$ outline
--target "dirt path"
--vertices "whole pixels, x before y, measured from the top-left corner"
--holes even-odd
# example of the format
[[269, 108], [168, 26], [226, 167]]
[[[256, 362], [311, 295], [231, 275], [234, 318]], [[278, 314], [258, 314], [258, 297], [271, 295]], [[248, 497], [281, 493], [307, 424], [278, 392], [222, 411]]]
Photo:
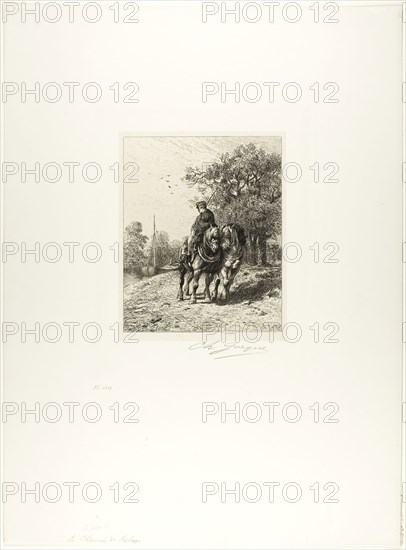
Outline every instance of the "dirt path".
[[232, 327], [238, 322], [242, 328], [245, 324], [254, 324], [258, 327], [268, 326], [267, 322], [275, 326], [275, 331], [281, 326], [281, 287], [280, 266], [272, 268], [260, 268], [244, 266], [236, 277], [227, 305], [222, 302], [203, 303], [203, 278], [199, 287], [197, 304], [192, 305], [186, 295], [184, 301], [177, 301], [179, 275], [176, 271], [163, 273], [150, 278], [136, 278], [125, 274], [124, 283], [124, 331], [151, 332], [194, 332], [202, 330], [203, 325], [217, 327], [221, 325]]

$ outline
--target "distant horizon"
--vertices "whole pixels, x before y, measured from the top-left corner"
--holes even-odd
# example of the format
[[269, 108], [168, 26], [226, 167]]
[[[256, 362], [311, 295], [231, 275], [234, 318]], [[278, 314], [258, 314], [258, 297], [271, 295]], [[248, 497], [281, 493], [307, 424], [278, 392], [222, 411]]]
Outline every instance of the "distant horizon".
[[270, 153], [282, 154], [282, 138], [278, 136], [223, 136], [175, 137], [131, 137], [124, 138], [124, 163], [135, 162], [140, 169], [134, 177], [138, 179], [138, 183], [124, 183], [124, 229], [132, 222], [141, 222], [143, 234], [149, 237], [153, 235], [153, 216], [155, 215], [156, 231], [165, 231], [171, 241], [176, 240], [181, 241], [190, 231], [191, 226], [197, 215], [197, 211], [189, 202], [198, 196], [197, 189], [189, 188], [181, 179], [185, 176], [187, 167], [201, 167], [216, 160], [219, 154], [231, 151], [240, 145], [251, 143], [263, 148]]

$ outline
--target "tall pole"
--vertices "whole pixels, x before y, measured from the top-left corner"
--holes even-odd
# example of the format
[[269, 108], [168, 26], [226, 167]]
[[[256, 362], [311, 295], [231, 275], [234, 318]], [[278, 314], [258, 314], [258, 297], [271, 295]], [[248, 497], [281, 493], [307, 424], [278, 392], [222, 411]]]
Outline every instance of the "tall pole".
[[156, 267], [156, 230], [155, 219], [155, 215], [154, 213], [153, 220], [153, 266]]

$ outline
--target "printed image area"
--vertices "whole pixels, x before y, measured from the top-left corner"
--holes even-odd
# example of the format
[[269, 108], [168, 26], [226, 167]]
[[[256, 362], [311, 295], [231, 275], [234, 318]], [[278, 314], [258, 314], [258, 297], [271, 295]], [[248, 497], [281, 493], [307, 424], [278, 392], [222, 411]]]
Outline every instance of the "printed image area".
[[123, 247], [124, 291], [124, 331], [129, 332], [195, 332], [222, 327], [251, 326], [253, 331], [271, 327], [276, 331], [281, 329], [282, 251], [282, 138], [273, 136], [200, 137], [124, 137], [123, 142], [124, 170], [124, 230]]

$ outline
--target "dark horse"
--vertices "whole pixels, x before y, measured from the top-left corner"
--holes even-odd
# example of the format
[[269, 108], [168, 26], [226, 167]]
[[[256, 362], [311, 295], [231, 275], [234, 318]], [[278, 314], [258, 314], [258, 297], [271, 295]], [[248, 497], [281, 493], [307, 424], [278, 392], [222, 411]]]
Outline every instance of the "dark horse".
[[[224, 296], [226, 302], [229, 297], [229, 291], [235, 277], [240, 269], [244, 255], [244, 249], [246, 242], [246, 237], [244, 229], [238, 224], [231, 223], [222, 227], [221, 232], [221, 248], [222, 252], [221, 259], [216, 274], [215, 286], [212, 298], [216, 300], [218, 296], [218, 289], [221, 281], [223, 288], [223, 293], [219, 294]], [[213, 278], [212, 274], [209, 284]]]
[[196, 304], [196, 292], [199, 285], [200, 276], [205, 273], [205, 291], [204, 293], [206, 301], [211, 301], [210, 291], [209, 286], [214, 274], [218, 271], [221, 259], [220, 236], [220, 232], [218, 226], [211, 226], [204, 233], [202, 242], [198, 247], [198, 252], [195, 256], [192, 263], [192, 267], [190, 267], [186, 256], [187, 244], [187, 240], [183, 243], [180, 256], [179, 267], [180, 275], [178, 299], [183, 301], [183, 290], [185, 282], [185, 274], [186, 276], [186, 294], [189, 295], [189, 285], [193, 278], [193, 287], [191, 303]]

